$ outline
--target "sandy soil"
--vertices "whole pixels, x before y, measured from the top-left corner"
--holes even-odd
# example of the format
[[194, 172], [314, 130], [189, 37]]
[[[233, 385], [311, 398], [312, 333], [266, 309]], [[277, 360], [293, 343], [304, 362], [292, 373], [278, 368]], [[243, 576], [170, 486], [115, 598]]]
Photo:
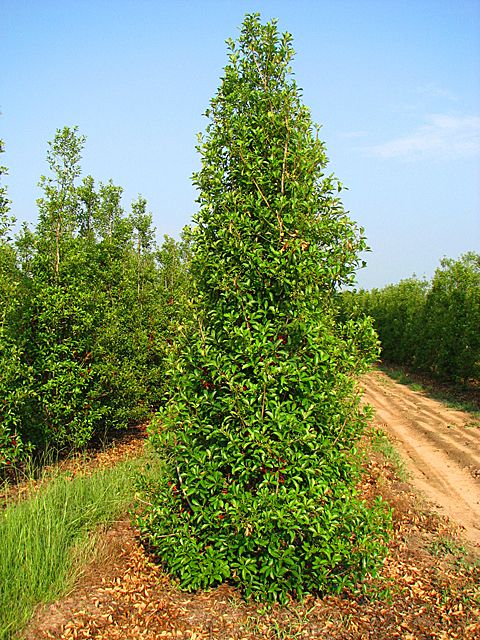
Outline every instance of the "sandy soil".
[[465, 536], [480, 548], [480, 422], [474, 422], [469, 414], [448, 408], [443, 404], [392, 380], [384, 373], [375, 370], [364, 378], [365, 400], [374, 407], [376, 425], [387, 433], [406, 464], [414, 486], [421, 490], [439, 513], [452, 519], [465, 530]]

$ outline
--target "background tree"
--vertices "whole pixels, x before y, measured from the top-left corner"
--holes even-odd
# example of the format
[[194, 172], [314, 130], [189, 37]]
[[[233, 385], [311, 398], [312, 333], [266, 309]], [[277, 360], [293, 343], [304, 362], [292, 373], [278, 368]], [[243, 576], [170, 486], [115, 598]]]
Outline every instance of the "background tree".
[[121, 204], [122, 188], [110, 182], [96, 186], [92, 176], [81, 179], [80, 159], [85, 140], [74, 127], [58, 129], [47, 153], [49, 173], [39, 181], [44, 195], [39, 200], [39, 222], [33, 231], [24, 226], [15, 243], [9, 238], [8, 201], [5, 190], [1, 190], [0, 267], [0, 293], [2, 305], [0, 393], [1, 440], [5, 448], [5, 463], [13, 464], [13, 443], [19, 452], [24, 442], [38, 449], [46, 447], [62, 450], [87, 446], [94, 438], [146, 418], [162, 402], [164, 350], [160, 343], [164, 339], [168, 306], [163, 298], [164, 280], [170, 268], [161, 264], [146, 200], [139, 196], [127, 214]]
[[[5, 229], [6, 221], [7, 216], [10, 209], [10, 201], [8, 197], [6, 185], [0, 184], [0, 214], [1, 226], [0, 228], [3, 235]], [[8, 172], [6, 167], [0, 164], [0, 177], [7, 174]], [[0, 153], [4, 153], [4, 141], [0, 139]]]
[[44, 190], [44, 197], [38, 200], [39, 212], [39, 218], [38, 231], [47, 243], [50, 240], [54, 275], [57, 280], [59, 273], [62, 247], [66, 239], [73, 234], [76, 226], [78, 199], [75, 183], [81, 172], [80, 163], [81, 154], [85, 141], [85, 137], [77, 135], [77, 128], [64, 127], [62, 130], [58, 130], [54, 140], [50, 142], [47, 154], [47, 159], [51, 172], [50, 177], [42, 176], [39, 185]]
[[[9, 216], [10, 204], [6, 187], [0, 183], [0, 474], [22, 461], [29, 448], [22, 432], [22, 412], [29, 401], [29, 372], [24, 362], [21, 345], [17, 339], [21, 324], [21, 302], [27, 292], [26, 283], [18, 267], [15, 246], [12, 240], [12, 228], [15, 221]], [[0, 165], [0, 178], [7, 173], [7, 168]], [[4, 151], [3, 143], [0, 139], [0, 154]]]
[[148, 349], [155, 361], [161, 363], [161, 381], [157, 378], [156, 382], [151, 384], [150, 388], [156, 397], [153, 402], [158, 408], [162, 405], [165, 397], [168, 397], [168, 379], [165, 375], [165, 364], [168, 358], [168, 354], [178, 339], [178, 329], [186, 315], [190, 312], [189, 296], [191, 292], [190, 257], [191, 231], [189, 227], [184, 227], [179, 241], [165, 235], [162, 245], [158, 249], [155, 256], [158, 270], [158, 286], [155, 292], [156, 309], [155, 324], [155, 334], [151, 330]]
[[387, 362], [407, 366], [420, 371], [426, 372], [446, 381], [466, 383], [470, 380], [476, 381], [480, 380], [480, 334], [478, 330], [480, 323], [480, 256], [474, 252], [468, 252], [456, 260], [444, 258], [431, 281], [421, 280], [414, 277], [372, 291], [342, 292], [343, 316], [348, 317], [358, 317], [359, 311], [372, 317], [381, 343], [381, 355]]
[[367, 506], [356, 496], [355, 442], [365, 424], [366, 412], [361, 408], [355, 379], [377, 355], [375, 335], [368, 320], [339, 323], [336, 300], [339, 288], [352, 281], [365, 240], [342, 208], [338, 195], [342, 185], [325, 171], [328, 158], [290, 72], [291, 35], [278, 33], [275, 21], [262, 26], [257, 15], [246, 16], [238, 43], [229, 40], [229, 61], [219, 90], [206, 114], [209, 120], [205, 137], [199, 140], [203, 167], [193, 180], [198, 187], [200, 207], [192, 237], [191, 275], [193, 280], [190, 307], [171, 351], [168, 381], [169, 401], [159, 416], [159, 430], [151, 437], [166, 463], [166, 474], [150, 492], [148, 500], [152, 505], [140, 523], [163, 563], [188, 588], [206, 587], [227, 579], [241, 586], [247, 595], [270, 599], [321, 591], [339, 591], [373, 570], [383, 551], [385, 512]]
[[435, 273], [426, 297], [424, 313], [422, 319], [422, 329], [417, 348], [419, 366], [445, 379], [465, 382], [469, 379], [480, 380], [480, 255], [473, 252], [468, 252], [456, 260], [444, 258]]
[[392, 363], [414, 366], [418, 364], [419, 354], [419, 346], [423, 339], [424, 329], [423, 325], [425, 304], [429, 282], [412, 277], [404, 280], [395, 285], [390, 285], [380, 290], [374, 289], [370, 292], [363, 292], [355, 296], [361, 303], [365, 311], [375, 319], [375, 324], [382, 346], [382, 353], [387, 360]]
[[[39, 180], [44, 195], [38, 200], [39, 220], [34, 232], [23, 237], [23, 252], [31, 256], [28, 267], [30, 294], [24, 306], [24, 325], [22, 333], [25, 347], [25, 357], [33, 372], [34, 381], [33, 394], [34, 402], [29, 415], [23, 416], [30, 438], [37, 447], [51, 446], [58, 449], [82, 446], [90, 440], [103, 413], [92, 364], [95, 339], [95, 329], [99, 321], [99, 308], [96, 304], [96, 293], [91, 243], [78, 234], [81, 210], [77, 182], [81, 174], [80, 160], [85, 141], [75, 128], [58, 129], [46, 155], [50, 172]], [[27, 240], [31, 243], [27, 251]]]

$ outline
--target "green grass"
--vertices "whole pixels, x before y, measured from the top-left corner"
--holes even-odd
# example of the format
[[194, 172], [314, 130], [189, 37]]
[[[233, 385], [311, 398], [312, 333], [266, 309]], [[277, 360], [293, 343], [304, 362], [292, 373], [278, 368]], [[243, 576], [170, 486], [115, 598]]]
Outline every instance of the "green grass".
[[100, 526], [109, 524], [126, 511], [134, 498], [135, 488], [135, 476], [141, 464], [140, 460], [123, 462], [111, 468], [100, 470], [91, 475], [85, 475], [72, 478], [64, 474], [54, 478], [28, 497], [19, 501], [10, 503], [0, 514], [0, 640], [14, 638], [27, 623], [37, 605], [54, 600], [71, 587], [82, 566], [91, 555]]
[[399, 383], [407, 386], [415, 391], [423, 392], [427, 390], [422, 385], [418, 383], [413, 381], [409, 374], [404, 371], [400, 369], [394, 369], [389, 366], [382, 365], [378, 367], [392, 379]]
[[435, 556], [442, 556], [449, 555], [461, 557], [467, 555], [467, 550], [464, 545], [458, 543], [458, 542], [447, 536], [439, 536], [430, 544], [429, 549], [430, 553]]
[[408, 482], [410, 479], [410, 474], [402, 458], [390, 441], [385, 433], [382, 429], [376, 429], [371, 438], [371, 446], [373, 450], [383, 455], [385, 459], [389, 461], [392, 465], [398, 478], [403, 482]]
[[475, 421], [480, 420], [480, 408], [478, 402], [475, 398], [475, 394], [467, 386], [456, 383], [449, 384], [436, 382], [433, 377], [429, 383], [426, 378], [420, 382], [417, 374], [409, 372], [399, 367], [395, 367], [382, 363], [377, 367], [392, 379], [399, 383], [407, 386], [414, 391], [422, 392], [432, 398], [440, 401], [450, 408], [471, 413]]

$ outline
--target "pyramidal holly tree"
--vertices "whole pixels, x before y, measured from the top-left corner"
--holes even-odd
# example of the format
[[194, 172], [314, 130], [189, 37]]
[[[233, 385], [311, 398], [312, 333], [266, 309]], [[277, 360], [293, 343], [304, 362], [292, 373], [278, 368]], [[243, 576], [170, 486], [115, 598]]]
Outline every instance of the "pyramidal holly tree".
[[139, 523], [166, 569], [187, 589], [204, 588], [226, 580], [241, 587], [245, 595], [270, 600], [340, 590], [373, 572], [384, 552], [387, 515], [382, 505], [367, 506], [356, 494], [355, 443], [366, 421], [354, 380], [377, 355], [375, 335], [368, 321], [337, 322], [336, 304], [337, 288], [351, 281], [365, 241], [337, 198], [342, 185], [325, 171], [326, 153], [291, 74], [291, 35], [279, 33], [275, 21], [263, 25], [257, 14], [246, 16], [238, 42], [228, 41], [229, 61], [219, 89], [206, 114], [210, 121], [200, 142], [202, 169], [193, 177], [199, 190], [200, 207], [193, 233], [191, 269], [193, 296], [170, 357], [170, 395], [151, 438], [165, 461], [164, 475], [147, 490], [149, 506]]

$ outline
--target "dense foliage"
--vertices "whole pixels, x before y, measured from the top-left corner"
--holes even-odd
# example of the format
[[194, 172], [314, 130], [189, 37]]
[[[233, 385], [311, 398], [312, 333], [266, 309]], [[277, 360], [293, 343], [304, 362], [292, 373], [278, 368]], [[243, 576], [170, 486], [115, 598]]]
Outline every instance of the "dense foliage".
[[325, 171], [328, 158], [289, 69], [293, 53], [290, 34], [279, 34], [275, 22], [262, 25], [255, 14], [246, 18], [238, 42], [229, 41], [229, 61], [218, 92], [206, 114], [210, 121], [199, 146], [203, 166], [193, 179], [199, 190], [199, 208], [192, 240], [192, 293], [189, 309], [170, 354], [168, 377], [169, 399], [161, 413], [151, 439], [165, 460], [166, 474], [147, 490], [150, 506], [139, 523], [164, 564], [186, 589], [207, 587], [228, 579], [256, 597], [282, 600], [292, 593], [339, 591], [374, 569], [383, 552], [386, 514], [382, 506], [367, 507], [356, 494], [355, 443], [366, 421], [355, 379], [377, 356], [376, 337], [368, 319], [337, 321], [337, 289], [352, 280], [365, 239], [343, 210], [338, 194], [342, 185]]
[[352, 315], [351, 304], [358, 305], [362, 311], [373, 318], [382, 346], [382, 356], [391, 363], [406, 365], [418, 370], [428, 372], [450, 381], [480, 380], [480, 255], [471, 251], [457, 259], [443, 259], [431, 282], [412, 278], [384, 288], [344, 294], [344, 302], [348, 317]]
[[[0, 471], [19, 462], [27, 451], [48, 447], [56, 450], [82, 447], [114, 429], [120, 429], [147, 416], [162, 403], [164, 346], [172, 331], [172, 324], [186, 280], [185, 246], [168, 238], [160, 250], [155, 246], [151, 215], [147, 213], [145, 200], [139, 196], [127, 214], [121, 206], [122, 189], [111, 182], [97, 186], [90, 175], [81, 180], [80, 159], [85, 140], [76, 130], [67, 127], [58, 131], [48, 150], [49, 175], [40, 179], [43, 196], [38, 200], [39, 218], [34, 231], [25, 227], [14, 239], [10, 232], [12, 221], [8, 217], [8, 200], [5, 188], [1, 191], [0, 282], [1, 323], [0, 332]], [[178, 300], [171, 305], [174, 289]]]

